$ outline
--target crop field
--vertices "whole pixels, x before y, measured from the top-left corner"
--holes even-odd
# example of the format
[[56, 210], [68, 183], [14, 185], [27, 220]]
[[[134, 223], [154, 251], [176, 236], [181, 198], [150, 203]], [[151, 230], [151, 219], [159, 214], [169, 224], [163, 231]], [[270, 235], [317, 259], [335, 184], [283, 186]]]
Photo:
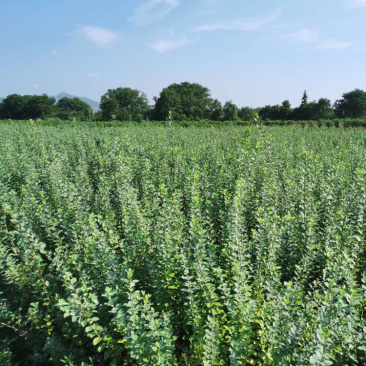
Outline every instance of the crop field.
[[4, 122], [0, 124], [0, 365], [95, 365], [196, 366], [253, 365], [366, 365], [366, 130], [334, 128], [254, 127], [193, 128], [131, 125], [110, 127], [73, 123], [59, 126]]

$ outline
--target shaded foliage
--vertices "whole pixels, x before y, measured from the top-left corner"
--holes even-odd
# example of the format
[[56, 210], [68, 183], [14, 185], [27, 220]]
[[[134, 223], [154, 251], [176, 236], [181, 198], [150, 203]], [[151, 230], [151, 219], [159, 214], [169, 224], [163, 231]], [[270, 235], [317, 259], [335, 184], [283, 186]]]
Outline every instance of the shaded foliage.
[[[209, 89], [196, 83], [184, 82], [180, 84], [172, 84], [166, 88], [165, 87], [156, 100], [154, 112], [154, 118], [158, 120], [167, 120], [170, 110], [173, 114], [173, 118], [178, 119], [183, 115], [189, 119], [193, 119], [210, 118], [209, 114], [212, 113], [212, 101], [210, 97]], [[217, 103], [214, 109], [219, 107]]]
[[138, 120], [146, 116], [149, 110], [148, 100], [146, 94], [137, 90], [125, 87], [121, 88], [109, 89], [102, 97], [100, 106], [102, 119], [106, 121], [115, 119], [125, 121]]

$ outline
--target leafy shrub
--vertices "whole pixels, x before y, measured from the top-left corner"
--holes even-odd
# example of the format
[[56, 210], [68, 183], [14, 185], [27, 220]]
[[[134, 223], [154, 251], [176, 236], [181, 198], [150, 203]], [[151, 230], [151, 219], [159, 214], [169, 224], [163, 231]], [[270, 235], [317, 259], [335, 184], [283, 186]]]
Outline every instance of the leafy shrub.
[[0, 123], [0, 363], [6, 365], [318, 365], [362, 365], [366, 363], [366, 245], [366, 134], [363, 130], [246, 127], [223, 123], [220, 129], [206, 128], [189, 121], [181, 122], [196, 128], [168, 128], [154, 123], [67, 123], [55, 122]]

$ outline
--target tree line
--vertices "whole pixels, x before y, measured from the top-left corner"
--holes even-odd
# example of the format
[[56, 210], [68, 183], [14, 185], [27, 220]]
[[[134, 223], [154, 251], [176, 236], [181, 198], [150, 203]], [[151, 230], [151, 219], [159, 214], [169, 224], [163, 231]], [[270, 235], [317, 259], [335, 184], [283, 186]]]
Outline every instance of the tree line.
[[196, 120], [231, 121], [238, 120], [249, 121], [259, 117], [265, 120], [316, 120], [338, 118], [359, 118], [366, 117], [366, 91], [357, 89], [343, 94], [342, 98], [332, 105], [330, 99], [322, 98], [316, 101], [309, 101], [305, 90], [300, 105], [294, 109], [287, 99], [280, 105], [267, 105], [261, 108], [244, 107], [240, 108], [230, 100], [223, 104], [216, 99], [212, 98], [209, 89], [197, 83], [184, 82], [179, 84], [175, 83], [163, 89], [159, 96], [154, 98], [154, 105], [150, 105], [146, 94], [132, 88], [124, 87], [109, 90], [101, 97], [100, 110], [94, 113], [90, 105], [78, 98], [70, 98], [64, 97], [56, 102], [55, 98], [45, 95], [23, 95], [13, 94], [8, 96], [0, 102], [0, 119], [30, 119], [59, 118], [65, 120], [95, 120], [106, 121], [117, 120], [121, 121], [166, 120], [170, 112], [175, 120]]

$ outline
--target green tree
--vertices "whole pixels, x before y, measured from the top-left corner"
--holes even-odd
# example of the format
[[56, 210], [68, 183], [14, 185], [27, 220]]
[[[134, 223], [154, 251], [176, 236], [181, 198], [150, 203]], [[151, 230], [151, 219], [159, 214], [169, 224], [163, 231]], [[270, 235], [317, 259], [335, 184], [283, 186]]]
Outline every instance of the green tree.
[[274, 105], [272, 106], [268, 105], [260, 109], [259, 113], [260, 117], [264, 119], [275, 120], [287, 120], [291, 118], [292, 116], [292, 111], [290, 101], [286, 100], [280, 105]]
[[282, 116], [282, 108], [280, 105], [276, 105], [272, 106], [268, 105], [260, 109], [259, 116], [264, 119], [275, 120], [279, 120], [283, 119]]
[[329, 119], [333, 118], [334, 114], [330, 100], [325, 98], [320, 98], [317, 103], [316, 101], [312, 102], [308, 104], [309, 115], [309, 119], [314, 120], [325, 119]]
[[224, 106], [223, 109], [224, 120], [230, 121], [239, 119], [238, 112], [238, 108], [235, 104], [230, 101], [227, 101]]
[[189, 119], [200, 119], [208, 116], [211, 109], [212, 102], [210, 95], [209, 89], [196, 83], [184, 82], [180, 84], [172, 84], [166, 88], [165, 87], [156, 100], [154, 117], [159, 120], [165, 120], [169, 115], [170, 110], [173, 114], [173, 118], [179, 118], [179, 116], [184, 115]]
[[55, 98], [47, 96], [46, 93], [42, 95], [24, 96], [24, 107], [23, 112], [24, 116], [23, 117], [27, 119], [30, 118], [34, 119], [37, 118], [45, 118], [49, 117], [53, 115], [55, 110]]
[[309, 108], [309, 105], [307, 93], [305, 90], [302, 98], [300, 106], [294, 109], [292, 115], [294, 120], [309, 120], [311, 116], [310, 110], [311, 112], [311, 105]]
[[26, 95], [22, 96], [17, 94], [13, 94], [8, 96], [3, 100], [2, 105], [2, 112], [3, 118], [16, 119], [43, 118], [50, 117], [54, 113], [54, 109], [55, 99], [46, 95], [47, 94], [39, 95]]
[[224, 116], [224, 120], [227, 121], [234, 121], [238, 119], [239, 119], [238, 111], [238, 107], [230, 100], [229, 101], [225, 103], [223, 110]]
[[2, 118], [17, 119], [21, 119], [23, 118], [24, 98], [20, 95], [16, 94], [12, 94], [8, 96], [2, 101]]
[[118, 103], [116, 99], [112, 98], [108, 98], [103, 101], [102, 102], [100, 106], [101, 108], [101, 118], [106, 121], [114, 119], [115, 118], [112, 117], [117, 115], [118, 107]]
[[335, 112], [337, 117], [344, 118], [360, 118], [366, 115], [366, 92], [360, 89], [356, 89], [352, 91], [344, 94], [343, 93], [342, 99], [336, 101], [334, 105]]
[[129, 88], [118, 88], [114, 89], [109, 89], [106, 94], [102, 95], [100, 107], [102, 114], [103, 120], [109, 120], [113, 119], [114, 114], [117, 120], [136, 120], [139, 114], [145, 116], [149, 110], [148, 100], [146, 94], [137, 90]]
[[244, 121], [249, 121], [254, 119], [255, 117], [256, 119], [257, 112], [253, 108], [247, 107], [243, 107], [239, 110], [238, 114], [239, 118], [243, 120]]
[[291, 105], [289, 101], [290, 100], [284, 100], [280, 108], [280, 119], [282, 120], [286, 120], [291, 119], [292, 115], [292, 110]]
[[69, 120], [74, 118], [82, 120], [89, 120], [92, 118], [93, 114], [92, 108], [89, 104], [78, 98], [71, 98], [63, 97], [58, 101], [56, 107], [59, 109], [58, 116], [63, 119]]
[[213, 99], [210, 106], [210, 115], [209, 117], [211, 120], [218, 121], [223, 117], [223, 108], [221, 102], [216, 99]]
[[305, 107], [308, 103], [308, 99], [307, 92], [306, 89], [303, 94], [302, 100], [301, 103], [301, 107]]

